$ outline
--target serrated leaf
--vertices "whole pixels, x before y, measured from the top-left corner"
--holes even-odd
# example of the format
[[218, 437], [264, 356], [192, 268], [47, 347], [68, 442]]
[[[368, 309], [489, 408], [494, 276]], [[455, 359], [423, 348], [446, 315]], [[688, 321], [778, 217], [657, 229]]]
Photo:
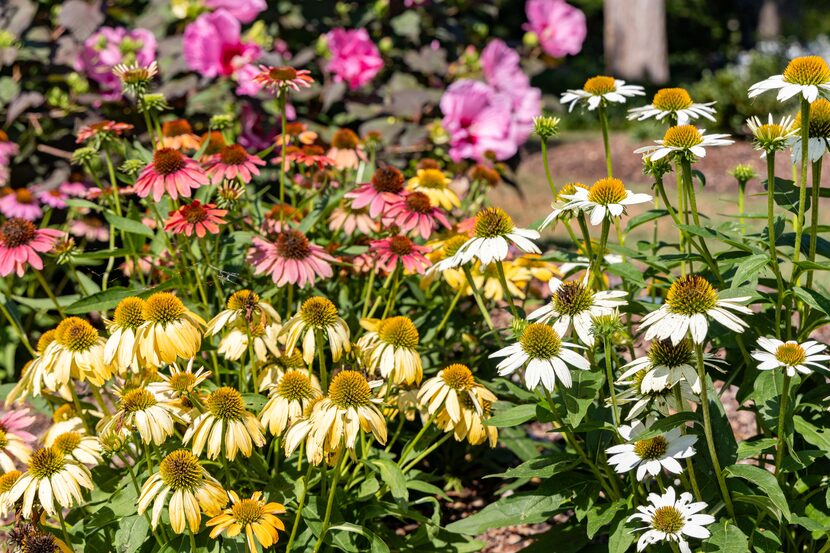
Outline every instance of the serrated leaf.
[[772, 502], [775, 506], [788, 521], [792, 517], [787, 500], [774, 475], [767, 471], [757, 466], [745, 464], [736, 464], [728, 467], [724, 471], [727, 476], [737, 477], [741, 478], [758, 487]]

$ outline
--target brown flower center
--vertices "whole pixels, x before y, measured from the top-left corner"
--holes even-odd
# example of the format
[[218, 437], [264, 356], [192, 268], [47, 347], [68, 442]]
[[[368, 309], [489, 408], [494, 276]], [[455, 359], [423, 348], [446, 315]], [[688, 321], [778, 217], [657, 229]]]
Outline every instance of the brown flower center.
[[300, 318], [309, 326], [316, 329], [323, 329], [332, 326], [336, 323], [338, 316], [338, 312], [336, 307], [329, 299], [319, 296], [315, 296], [304, 301], [300, 310]]
[[242, 165], [248, 160], [248, 154], [242, 146], [235, 144], [226, 146], [220, 151], [220, 159], [223, 164], [228, 165]]
[[159, 292], [149, 297], [143, 309], [143, 315], [146, 321], [165, 325], [172, 322], [179, 320], [186, 310], [185, 306], [179, 298], [170, 293], [164, 292]]
[[15, 191], [16, 198], [17, 202], [24, 204], [30, 204], [34, 203], [34, 197], [30, 190], [26, 188], [20, 188]]
[[428, 214], [432, 212], [432, 205], [429, 197], [427, 194], [420, 192], [412, 192], [407, 195], [405, 200], [408, 209], [413, 212], [421, 214]]
[[672, 312], [688, 316], [705, 313], [716, 306], [718, 299], [717, 293], [708, 281], [697, 275], [689, 275], [679, 278], [671, 285], [666, 297], [666, 302]]
[[160, 464], [159, 473], [164, 483], [174, 490], [194, 490], [203, 478], [203, 469], [199, 463], [198, 458], [189, 451], [185, 450], [177, 450], [167, 456]]
[[77, 432], [67, 432], [58, 436], [55, 440], [53, 446], [66, 455], [71, 453], [81, 444], [81, 434]]
[[674, 506], [663, 506], [656, 509], [652, 519], [652, 526], [656, 529], [667, 534], [676, 534], [681, 531], [685, 524], [685, 518], [681, 512]]
[[232, 506], [232, 514], [237, 523], [244, 527], [260, 520], [264, 513], [262, 502], [254, 499], [243, 499]]
[[174, 137], [188, 134], [192, 134], [192, 127], [186, 120], [182, 119], [176, 119], [178, 120], [168, 121], [162, 124], [162, 134], [166, 137]]
[[554, 306], [559, 313], [573, 316], [588, 310], [593, 304], [593, 295], [590, 290], [582, 286], [581, 282], [575, 281], [566, 281], [561, 284], [552, 300]]
[[196, 224], [205, 221], [208, 217], [209, 214], [207, 210], [198, 200], [195, 200], [187, 205], [182, 206], [180, 209], [181, 216], [190, 224]]
[[278, 253], [283, 258], [299, 260], [305, 259], [310, 256], [311, 252], [309, 242], [305, 235], [297, 230], [287, 229], [282, 232], [278, 237], [276, 241], [276, 245]]
[[314, 391], [310, 380], [305, 371], [292, 370], [285, 373], [278, 383], [276, 391], [279, 396], [293, 402], [306, 400], [314, 397]]
[[395, 347], [409, 349], [413, 349], [419, 345], [419, 334], [416, 327], [408, 317], [399, 316], [383, 320], [380, 324], [378, 330], [378, 335], [382, 341]]
[[668, 443], [665, 437], [661, 436], [655, 436], [654, 438], [636, 441], [634, 445], [634, 452], [640, 459], [647, 460], [653, 460], [661, 458], [666, 452], [668, 447]]
[[14, 248], [29, 244], [36, 236], [36, 226], [31, 222], [21, 218], [11, 218], [4, 222], [0, 228], [0, 241], [6, 248]]
[[402, 173], [396, 168], [389, 166], [385, 166], [377, 169], [373, 176], [371, 181], [374, 188], [377, 192], [399, 193], [404, 188], [404, 178]]
[[209, 133], [205, 133], [202, 137], [200, 145], [204, 145], [205, 140], [209, 142], [204, 151], [204, 155], [211, 155], [220, 153], [225, 146], [225, 142], [224, 137], [220, 131], [210, 131]]
[[156, 172], [164, 176], [170, 175], [183, 169], [186, 165], [184, 156], [177, 150], [170, 148], [161, 148], [154, 153], [153, 160], [153, 166]]
[[414, 249], [414, 245], [410, 239], [402, 235], [397, 235], [389, 238], [389, 247], [392, 252], [393, 253], [398, 256], [406, 256], [411, 254]]
[[134, 413], [140, 411], [144, 411], [157, 404], [157, 400], [151, 392], [144, 388], [136, 388], [125, 393], [121, 398], [118, 406], [127, 413]]
[[144, 307], [146, 303], [143, 299], [136, 297], [128, 297], [120, 301], [114, 313], [114, 320], [117, 325], [123, 328], [128, 328], [135, 329], [145, 322], [143, 315]]
[[561, 348], [561, 339], [554, 329], [547, 324], [539, 323], [532, 323], [525, 328], [519, 340], [522, 348], [532, 359], [549, 359], [557, 355]]
[[46, 447], [37, 450], [32, 454], [29, 461], [28, 472], [36, 479], [46, 479], [51, 477], [64, 469], [66, 463], [62, 452], [53, 447]]
[[297, 70], [289, 66], [281, 66], [277, 67], [272, 67], [268, 72], [269, 78], [275, 81], [289, 81], [294, 79], [298, 76]]
[[245, 289], [235, 292], [228, 300], [226, 305], [228, 309], [237, 311], [246, 310], [251, 310], [255, 308], [261, 299], [258, 294], [250, 290]]
[[497, 207], [489, 207], [483, 209], [477, 214], [475, 222], [474, 230], [476, 237], [483, 238], [493, 238], [503, 236], [513, 231], [514, 225], [510, 216], [503, 210]]
[[206, 406], [215, 417], [225, 420], [239, 420], [246, 413], [243, 399], [240, 393], [235, 389], [228, 387], [222, 387], [212, 392], [206, 401]]
[[350, 129], [343, 128], [336, 131], [332, 138], [332, 147], [339, 149], [355, 149], [359, 146], [360, 142], [359, 138], [355, 132]]

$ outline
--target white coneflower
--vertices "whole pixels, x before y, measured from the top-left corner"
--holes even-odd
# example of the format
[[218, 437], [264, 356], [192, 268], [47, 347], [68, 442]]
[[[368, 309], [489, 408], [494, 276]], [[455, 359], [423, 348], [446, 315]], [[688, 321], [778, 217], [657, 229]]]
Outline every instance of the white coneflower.
[[212, 477], [191, 452], [186, 450], [177, 450], [166, 456], [159, 465], [159, 472], [152, 474], [142, 487], [137, 506], [137, 511], [140, 516], [153, 504], [151, 523], [153, 528], [157, 528], [165, 503], [170, 495], [168, 511], [172, 529], [178, 534], [182, 534], [187, 526], [191, 532], [198, 532], [200, 526], [202, 510], [210, 516], [218, 515], [228, 502], [227, 494], [218, 481]]
[[174, 419], [178, 418], [173, 407], [165, 398], [157, 396], [146, 387], [139, 387], [119, 393], [120, 398], [117, 404], [117, 411], [109, 418], [102, 421], [100, 433], [105, 436], [120, 432], [122, 428], [130, 431], [137, 430], [142, 440], [145, 444], [153, 443], [161, 446], [174, 432]]
[[137, 297], [127, 297], [120, 301], [115, 310], [113, 320], [106, 320], [107, 328], [110, 335], [106, 342], [104, 353], [104, 362], [112, 365], [122, 374], [129, 368], [136, 373], [140, 371], [141, 365], [135, 351], [135, 338], [137, 329], [144, 323], [143, 311], [146, 302], [142, 299]]
[[666, 301], [660, 308], [645, 315], [640, 321], [640, 329], [646, 329], [645, 340], [670, 338], [673, 344], [677, 344], [689, 333], [695, 344], [701, 344], [705, 339], [709, 328], [708, 316], [734, 332], [742, 333], [748, 325], [731, 311], [749, 315], [753, 313], [749, 308], [741, 304], [750, 300], [751, 296], [722, 299], [707, 280], [697, 275], [688, 275], [679, 278], [672, 284], [666, 296]]
[[567, 219], [574, 216], [581, 211], [578, 209], [565, 209], [565, 206], [572, 202], [571, 198], [575, 193], [577, 188], [581, 188], [586, 190], [590, 187], [580, 182], [573, 182], [563, 185], [558, 191], [554, 201], [549, 205], [552, 209], [551, 213], [545, 218], [539, 228], [540, 232], [553, 223], [554, 224], [560, 219]]
[[316, 345], [315, 334], [319, 332], [323, 337], [327, 337], [332, 353], [332, 361], [338, 361], [343, 352], [347, 353], [351, 350], [350, 335], [349, 327], [339, 315], [337, 307], [327, 298], [317, 296], [305, 300], [300, 307], [297, 314], [286, 323], [283, 332], [286, 336], [285, 351], [286, 355], [291, 355], [300, 341], [304, 361], [309, 365], [313, 362], [316, 351]]
[[664, 88], [657, 91], [653, 98], [652, 104], [630, 109], [627, 119], [641, 121], [652, 118], [661, 121], [666, 118], [674, 119], [675, 124], [682, 125], [686, 124], [691, 120], [702, 117], [714, 122], [716, 110], [712, 106], [717, 102], [699, 103], [694, 103], [688, 91], [683, 88]]
[[626, 85], [624, 81], [608, 76], [595, 76], [586, 80], [582, 89], [569, 89], [561, 96], [560, 101], [563, 105], [569, 105], [569, 113], [578, 104], [585, 104], [590, 112], [610, 102], [623, 104], [631, 97], [645, 95], [644, 87], [636, 85]]
[[219, 313], [208, 322], [205, 329], [205, 336], [213, 336], [219, 333], [222, 329], [239, 321], [246, 321], [250, 322], [255, 320], [264, 319], [268, 322], [281, 322], [278, 314], [270, 304], [261, 300], [258, 294], [250, 290], [245, 289], [236, 292], [230, 296], [226, 303], [226, 308]]
[[495, 395], [477, 382], [469, 368], [462, 364], [452, 364], [439, 371], [437, 375], [425, 382], [418, 393], [418, 401], [424, 410], [430, 415], [445, 411], [453, 423], [458, 423], [461, 419], [464, 405], [469, 404], [481, 415], [483, 402], [495, 402], [497, 399]]
[[795, 58], [790, 61], [782, 74], [772, 76], [751, 86], [748, 95], [751, 99], [769, 90], [778, 90], [777, 101], [785, 101], [800, 94], [810, 103], [814, 102], [820, 95], [830, 93], [830, 68], [821, 56], [805, 56]]
[[662, 496], [652, 492], [648, 497], [650, 505], [637, 507], [638, 512], [629, 517], [627, 521], [638, 520], [647, 524], [638, 530], [647, 530], [640, 537], [637, 544], [637, 551], [644, 551], [647, 546], [661, 541], [676, 542], [682, 553], [692, 553], [685, 536], [700, 539], [707, 539], [711, 533], [704, 527], [716, 521], [713, 516], [699, 513], [709, 506], [704, 502], [692, 502], [693, 498], [691, 493], [683, 492], [677, 500], [674, 488], [670, 486]]
[[[622, 381], [633, 376], [641, 371], [645, 371], [640, 384], [643, 391], [648, 392], [658, 392], [672, 387], [681, 380], [685, 380], [690, 386], [694, 393], [699, 394], [701, 390], [700, 382], [696, 368], [695, 354], [692, 343], [688, 338], [684, 338], [675, 345], [669, 340], [659, 340], [652, 342], [645, 356], [635, 359], [621, 367], [622, 373], [619, 378]], [[714, 363], [723, 362], [710, 354], [704, 352], [704, 364], [714, 368], [718, 366]]]
[[608, 456], [608, 463], [613, 466], [618, 473], [623, 474], [637, 468], [636, 477], [641, 481], [645, 479], [647, 474], [657, 476], [664, 469], [674, 474], [681, 474], [683, 469], [678, 460], [692, 457], [695, 453], [694, 445], [698, 438], [693, 435], [682, 435], [680, 428], [675, 428], [665, 433], [654, 436], [650, 438], [637, 439], [649, 429], [642, 421], [634, 420], [631, 425], [621, 425], [618, 430], [620, 435], [627, 443], [616, 445], [606, 449]]
[[265, 428], [274, 436], [280, 436], [286, 428], [301, 417], [306, 409], [313, 401], [322, 396], [319, 382], [314, 376], [309, 377], [307, 371], [301, 370], [288, 370], [280, 377], [272, 388], [267, 402], [260, 413], [259, 418]]
[[212, 392], [205, 401], [206, 411], [194, 419], [181, 440], [184, 445], [192, 441], [192, 453], [199, 456], [206, 447], [208, 459], [217, 459], [222, 452], [228, 460], [233, 461], [240, 450], [245, 457], [251, 457], [253, 446], [262, 447], [265, 443], [262, 426], [258, 419], [245, 408], [244, 400], [238, 391], [229, 387], [221, 387]]
[[53, 446], [64, 454], [78, 462], [85, 465], [97, 465], [103, 462], [101, 453], [102, 449], [101, 444], [98, 438], [94, 436], [89, 436], [82, 432], [78, 431], [71, 431], [58, 435], [51, 439], [44, 441], [44, 445], [48, 447]]
[[544, 306], [537, 309], [528, 315], [528, 320], [551, 324], [559, 336], [567, 336], [572, 326], [581, 340], [586, 345], [590, 347], [594, 345], [595, 339], [592, 331], [593, 325], [592, 318], [613, 313], [616, 308], [627, 305], [627, 301], [619, 298], [627, 297], [627, 292], [610, 290], [595, 292], [588, 288], [590, 272], [586, 271], [581, 282], [576, 280], [563, 281], [555, 277], [550, 280], [548, 284], [552, 294], [550, 302]]
[[147, 384], [146, 388], [156, 396], [163, 399], [165, 404], [171, 406], [182, 420], [189, 424], [198, 412], [195, 403], [203, 400], [203, 394], [197, 388], [212, 375], [204, 366], [194, 372], [193, 367], [195, 359], [191, 357], [184, 370], [174, 363], [168, 366], [170, 376], [160, 372], [156, 374], [161, 380]]
[[793, 124], [794, 120], [792, 116], [783, 116], [778, 123], [775, 123], [772, 114], [769, 113], [767, 123], [763, 123], [759, 117], [754, 116], [747, 119], [747, 125], [753, 136], [753, 142], [756, 150], [760, 150], [764, 152], [761, 157], [765, 158], [768, 153], [779, 151], [785, 149], [790, 142], [790, 139], [794, 137], [798, 134], [798, 127]]
[[559, 218], [562, 214], [572, 211], [584, 211], [590, 213], [590, 221], [592, 225], [599, 225], [603, 220], [621, 216], [626, 212], [626, 206], [649, 202], [653, 199], [650, 195], [641, 193], [634, 193], [626, 189], [621, 180], [614, 178], [606, 178], [596, 181], [589, 189], [575, 188], [572, 195], [562, 195], [569, 202], [551, 212], [548, 218]]
[[90, 490], [94, 488], [89, 472], [84, 466], [69, 458], [55, 447], [47, 447], [36, 450], [30, 457], [27, 469], [17, 480], [6, 497], [7, 502], [12, 503], [23, 497], [22, 513], [24, 518], [30, 519], [35, 499], [49, 515], [55, 515], [57, 501], [57, 508], [68, 508], [75, 504], [83, 503], [81, 486]]
[[221, 339], [216, 351], [226, 359], [232, 361], [238, 361], [248, 350], [248, 345], [251, 341], [254, 355], [259, 362], [266, 362], [271, 354], [276, 357], [280, 355], [278, 340], [283, 328], [278, 322], [266, 323], [265, 318], [252, 323], [246, 330], [246, 322], [239, 322]]
[[824, 362], [830, 360], [830, 355], [823, 354], [827, 346], [814, 341], [808, 341], [800, 344], [792, 339], [786, 342], [773, 338], [760, 337], [756, 342], [763, 350], [756, 350], [750, 355], [760, 363], [757, 368], [763, 370], [784, 369], [787, 375], [793, 377], [796, 373], [811, 374], [816, 369], [826, 369]]
[[668, 128], [663, 139], [655, 141], [656, 145], [647, 146], [636, 149], [633, 153], [643, 153], [648, 155], [650, 161], [656, 161], [671, 155], [677, 155], [689, 158], [705, 158], [707, 147], [722, 146], [733, 144], [733, 140], [728, 139], [729, 134], [714, 134], [706, 135], [704, 129], [699, 129], [693, 125], [679, 125]]
[[283, 353], [268, 361], [260, 370], [257, 379], [257, 386], [259, 391], [262, 392], [270, 389], [286, 371], [294, 369], [308, 371], [309, 367], [304, 360], [302, 354], [298, 348], [295, 348], [290, 355]]
[[497, 366], [500, 376], [511, 374], [520, 368], [525, 366], [525, 385], [530, 390], [534, 390], [541, 383], [546, 390], [553, 392], [557, 378], [567, 388], [571, 387], [572, 379], [568, 364], [580, 370], [587, 370], [591, 367], [589, 361], [568, 348], [580, 347], [563, 341], [553, 328], [544, 323], [532, 323], [526, 326], [517, 342], [491, 354], [490, 358], [505, 357]]
[[[656, 380], [651, 381], [651, 389], [647, 389], [642, 385], [648, 372], [647, 368], [635, 372], [627, 371], [616, 383], [628, 387], [616, 396], [618, 406], [632, 404], [624, 420], [634, 420], [644, 413], [655, 413], [667, 418], [671, 413], [685, 410], [689, 402], [697, 401], [697, 397], [693, 393], [688, 383], [684, 380], [680, 380], [672, 386], [667, 386], [657, 389]], [[675, 394], [676, 387], [680, 389], [680, 402]]]
[[365, 363], [370, 371], [378, 371], [382, 377], [396, 384], [417, 384], [421, 382], [423, 375], [422, 361], [418, 349], [420, 337], [417, 328], [408, 317], [400, 316], [380, 320], [376, 319], [363, 319], [360, 324], [369, 331], [358, 340], [358, 345]]
[[541, 253], [538, 247], [531, 241], [540, 237], [539, 233], [534, 230], [517, 228], [514, 224], [512, 218], [502, 209], [495, 207], [489, 207], [481, 210], [476, 217], [474, 227], [474, 235], [458, 248], [457, 252], [453, 256], [433, 265], [429, 271], [441, 271], [468, 263], [474, 259], [478, 259], [484, 265], [497, 261], [502, 261], [507, 258], [510, 243], [518, 247], [522, 251], [528, 253]]
[[[820, 97], [810, 105], [808, 128], [808, 159], [812, 162], [816, 162], [822, 158], [830, 145], [830, 101]], [[794, 135], [788, 140], [791, 147], [791, 159], [793, 164], [799, 163], [802, 153], [802, 140], [800, 132], [801, 124], [801, 113], [796, 116], [793, 126]]]

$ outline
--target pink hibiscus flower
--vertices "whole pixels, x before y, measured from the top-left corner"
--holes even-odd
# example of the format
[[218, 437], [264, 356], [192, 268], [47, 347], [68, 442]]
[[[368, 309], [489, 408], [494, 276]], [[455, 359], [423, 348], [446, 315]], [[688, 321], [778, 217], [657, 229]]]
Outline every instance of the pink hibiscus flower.
[[383, 66], [383, 60], [377, 47], [372, 41], [364, 28], [354, 29], [335, 28], [327, 33], [327, 43], [331, 56], [326, 66], [326, 70], [332, 73], [337, 82], [346, 82], [351, 89], [356, 89], [372, 80]]
[[254, 265], [255, 274], [268, 274], [276, 285], [281, 286], [289, 283], [304, 287], [310, 284], [314, 284], [316, 278], [332, 278], [333, 270], [330, 263], [337, 261], [321, 247], [311, 243], [303, 233], [292, 229], [284, 229], [277, 237], [274, 243], [255, 236], [252, 241], [252, 247], [248, 253], [248, 261]]
[[223, 9], [228, 12], [242, 23], [249, 23], [253, 21], [259, 13], [266, 9], [267, 5], [265, 0], [204, 0], [204, 5], [208, 8], [215, 10]]
[[0, 276], [6, 276], [14, 272], [19, 276], [23, 276], [27, 264], [38, 270], [43, 269], [43, 262], [38, 254], [51, 250], [58, 239], [63, 236], [62, 232], [52, 229], [37, 229], [32, 222], [21, 218], [10, 218], [0, 226]]
[[576, 55], [581, 51], [583, 43], [587, 35], [587, 28], [585, 15], [582, 11], [568, 4], [563, 0], [528, 0], [525, 9], [528, 21], [524, 29], [535, 32], [544, 51], [551, 56], [559, 58], [569, 55]]
[[246, 94], [255, 94], [258, 88], [251, 86], [247, 79], [251, 79], [258, 71], [251, 64], [260, 56], [260, 48], [257, 44], [241, 42], [241, 23], [225, 9], [218, 9], [217, 11], [200, 15], [195, 21], [186, 26], [183, 37], [183, 55], [188, 68], [208, 78], [235, 76], [239, 78], [238, 72], [244, 68], [243, 80]]
[[512, 128], [512, 104], [509, 97], [499, 93], [491, 86], [483, 82], [466, 79], [461, 79], [450, 85], [441, 98], [440, 105], [443, 114], [442, 125], [450, 135], [450, 157], [457, 162], [463, 159], [485, 160], [488, 152], [492, 152], [498, 160], [503, 160], [513, 156], [518, 151], [518, 144], [513, 140], [514, 132]]

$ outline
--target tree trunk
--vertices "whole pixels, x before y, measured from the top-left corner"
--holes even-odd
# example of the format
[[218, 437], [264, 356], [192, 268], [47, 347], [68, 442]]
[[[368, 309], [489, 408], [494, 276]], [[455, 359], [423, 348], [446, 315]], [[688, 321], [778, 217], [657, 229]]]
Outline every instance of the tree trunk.
[[604, 42], [606, 67], [610, 74], [624, 79], [639, 80], [648, 79], [657, 84], [668, 82], [669, 77], [668, 52], [666, 30], [665, 0], [604, 0]]
[[761, 40], [773, 40], [779, 38], [780, 32], [780, 15], [778, 6], [776, 0], [765, 0], [762, 6], [759, 17], [758, 26], [758, 35]]

